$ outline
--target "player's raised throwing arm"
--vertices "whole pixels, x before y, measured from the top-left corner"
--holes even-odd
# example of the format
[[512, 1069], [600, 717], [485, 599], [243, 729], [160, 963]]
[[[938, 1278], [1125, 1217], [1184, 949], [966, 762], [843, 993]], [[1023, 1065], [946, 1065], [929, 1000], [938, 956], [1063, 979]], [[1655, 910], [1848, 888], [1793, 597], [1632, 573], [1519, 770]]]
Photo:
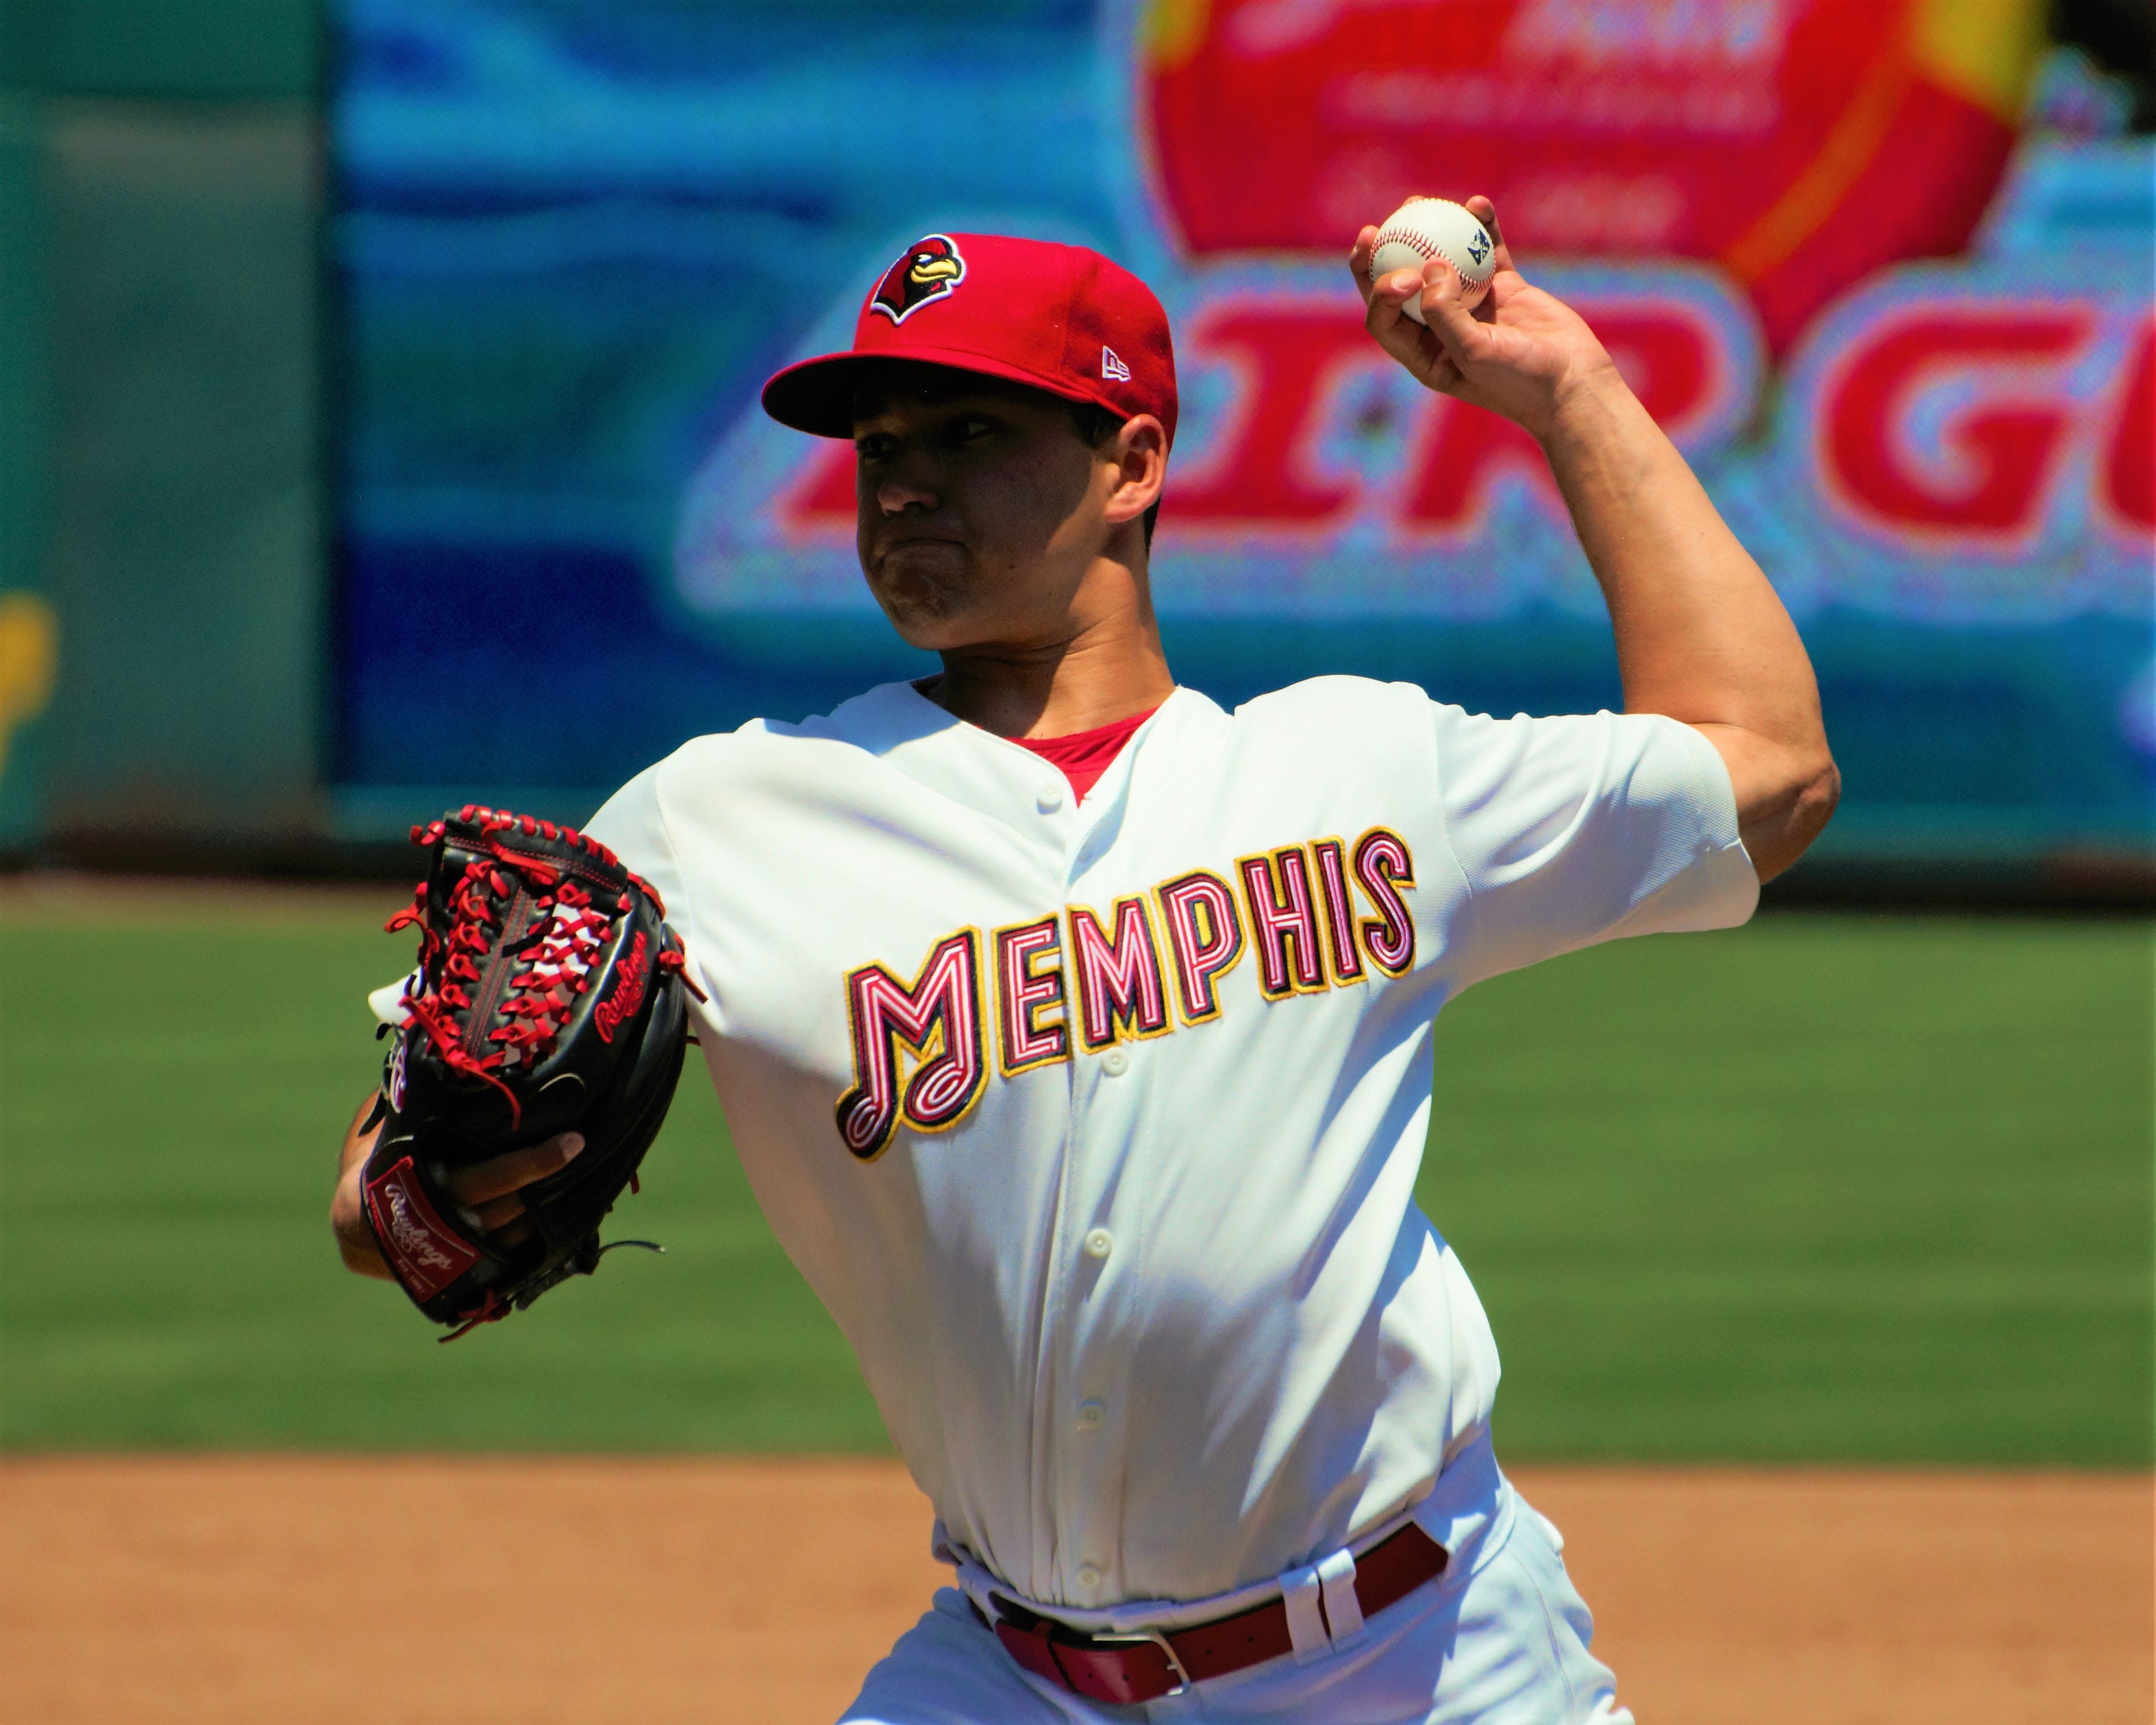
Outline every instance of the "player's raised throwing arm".
[[[1370, 266], [1378, 229], [1363, 228], [1350, 256], [1373, 336], [1426, 387], [1495, 411], [1531, 432], [1543, 448], [1612, 614], [1627, 711], [1661, 713], [1695, 726], [1719, 751], [1732, 776], [1743, 842], [1763, 880], [1789, 867], [1827, 823], [1839, 796], [1839, 778], [1827, 746], [1813, 670], [1793, 623], [1763, 573], [1723, 521], [1688, 465], [1633, 394], [1584, 319], [1517, 273], [1487, 198], [1467, 201], [1497, 244], [1490, 291], [1471, 311], [1462, 305], [1460, 277], [1442, 258], [1373, 280]], [[1427, 326], [1407, 318], [1402, 307], [1417, 295]]]

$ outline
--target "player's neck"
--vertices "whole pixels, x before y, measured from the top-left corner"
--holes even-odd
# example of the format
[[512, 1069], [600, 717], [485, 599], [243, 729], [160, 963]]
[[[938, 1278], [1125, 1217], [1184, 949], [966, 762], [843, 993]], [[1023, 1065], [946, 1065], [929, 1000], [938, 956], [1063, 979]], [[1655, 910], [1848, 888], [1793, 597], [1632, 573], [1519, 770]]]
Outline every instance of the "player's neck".
[[923, 692], [958, 718], [1004, 737], [1053, 737], [1088, 731], [1153, 710], [1175, 689], [1151, 608], [1142, 593], [1096, 619], [1079, 624], [1065, 638], [1035, 644], [983, 644], [942, 652], [943, 673], [924, 687]]

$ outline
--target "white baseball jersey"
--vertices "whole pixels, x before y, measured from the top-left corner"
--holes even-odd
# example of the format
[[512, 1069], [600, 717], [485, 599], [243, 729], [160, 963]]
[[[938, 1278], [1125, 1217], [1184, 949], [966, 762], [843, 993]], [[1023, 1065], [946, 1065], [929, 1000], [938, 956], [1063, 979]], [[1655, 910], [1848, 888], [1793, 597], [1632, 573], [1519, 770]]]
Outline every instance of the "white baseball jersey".
[[699, 1034], [743, 1167], [777, 1235], [851, 1342], [894, 1441], [953, 1542], [1025, 1598], [1074, 1609], [1206, 1597], [1278, 1574], [1413, 1502], [1486, 1427], [1499, 1369], [1486, 1321], [1466, 1274], [1411, 1195], [1430, 1120], [1432, 1022], [1455, 993], [1480, 978], [1614, 936], [1735, 925], [1757, 900], [1722, 762], [1696, 730], [1663, 717], [1473, 717], [1410, 686], [1327, 677], [1224, 711], [1199, 693], [1177, 690], [1080, 805], [1055, 766], [892, 684], [798, 726], [763, 722], [693, 742], [629, 783], [588, 828], [660, 891], [708, 1001]]

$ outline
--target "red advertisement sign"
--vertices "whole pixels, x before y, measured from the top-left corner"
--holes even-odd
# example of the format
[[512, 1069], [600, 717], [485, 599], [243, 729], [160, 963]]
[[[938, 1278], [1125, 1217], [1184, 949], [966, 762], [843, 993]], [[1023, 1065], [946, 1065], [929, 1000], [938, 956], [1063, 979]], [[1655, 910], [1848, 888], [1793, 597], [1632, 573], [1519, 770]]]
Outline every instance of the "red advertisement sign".
[[1140, 49], [1138, 107], [1161, 214], [1188, 254], [1342, 251], [1352, 234], [1414, 192], [1491, 194], [1514, 243], [1537, 255], [1686, 256], [1716, 263], [1751, 292], [1771, 348], [1778, 353], [1825, 302], [1887, 263], [1962, 251], [1999, 180], [2042, 38], [2045, 0], [1154, 0]]

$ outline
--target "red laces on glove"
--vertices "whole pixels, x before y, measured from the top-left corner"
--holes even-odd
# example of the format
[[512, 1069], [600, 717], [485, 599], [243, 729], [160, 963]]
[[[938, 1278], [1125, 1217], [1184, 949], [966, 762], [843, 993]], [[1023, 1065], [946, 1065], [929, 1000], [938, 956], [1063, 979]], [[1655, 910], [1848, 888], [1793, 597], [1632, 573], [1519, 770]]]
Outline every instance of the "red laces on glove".
[[[545, 1059], [583, 993], [617, 917], [634, 908], [627, 894], [603, 910], [553, 862], [516, 850], [517, 834], [578, 843], [609, 869], [620, 865], [612, 852], [598, 841], [551, 823], [467, 804], [459, 818], [479, 829], [488, 855], [474, 858], [447, 896], [445, 934], [429, 919], [427, 884], [420, 883], [413, 905], [385, 925], [390, 932], [417, 924], [423, 930], [419, 967], [424, 977], [439, 955], [441, 978], [433, 988], [404, 998], [405, 1010], [447, 1065], [500, 1091], [509, 1101], [513, 1126], [521, 1122], [521, 1105], [498, 1075], [506, 1065]], [[521, 893], [527, 897], [531, 918], [499, 964], [515, 964], [490, 1013], [481, 1013], [472, 993], [487, 981], [482, 967], [501, 940], [505, 924]], [[444, 835], [444, 821], [413, 828], [414, 843], [430, 844]], [[680, 972], [684, 957], [670, 948], [658, 956], [661, 969]], [[658, 904], [659, 895], [633, 875], [630, 878]], [[482, 1028], [488, 1017], [505, 1019], [490, 1032]]]

